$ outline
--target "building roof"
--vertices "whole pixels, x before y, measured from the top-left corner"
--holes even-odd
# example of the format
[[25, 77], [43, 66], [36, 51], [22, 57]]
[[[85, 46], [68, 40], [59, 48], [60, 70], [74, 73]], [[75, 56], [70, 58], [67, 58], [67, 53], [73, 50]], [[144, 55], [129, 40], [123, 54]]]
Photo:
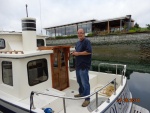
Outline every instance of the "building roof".
[[[96, 23], [106, 22], [109, 21], [119, 20], [123, 19], [121, 20], [128, 19], [131, 17], [128, 17], [128, 14], [127, 16], [114, 18], [101, 20], [93, 22]], [[135, 21], [131, 18], [131, 22], [133, 22]]]
[[[109, 19], [99, 20], [94, 19], [83, 21], [73, 23], [61, 25], [54, 26], [45, 28], [43, 29], [53, 29], [54, 28], [68, 26], [78, 24], [91, 22], [96, 23], [106, 22], [109, 21], [119, 20], [123, 19], [121, 20], [125, 19], [129, 19], [131, 15], [126, 15], [126, 16], [114, 18]], [[135, 22], [134, 21], [131, 17], [131, 22]]]
[[91, 22], [98, 21], [95, 19], [89, 19], [91, 20], [81, 21], [77, 22], [68, 24], [60, 25], [49, 27], [43, 29], [50, 29], [60, 27], [68, 26], [78, 24]]

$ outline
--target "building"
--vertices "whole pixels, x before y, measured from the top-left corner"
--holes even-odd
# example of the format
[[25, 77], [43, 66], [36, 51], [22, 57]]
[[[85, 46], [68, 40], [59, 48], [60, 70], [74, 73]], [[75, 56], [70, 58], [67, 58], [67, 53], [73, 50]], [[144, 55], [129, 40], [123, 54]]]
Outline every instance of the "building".
[[102, 20], [97, 20], [95, 19], [84, 21], [73, 23], [62, 25], [55, 26], [46, 28], [43, 28], [46, 30], [46, 34], [51, 37], [64, 36], [77, 35], [77, 31], [79, 28], [83, 28], [86, 34], [86, 35], [90, 33], [93, 33], [97, 35], [105, 33], [110, 33], [123, 31], [127, 31], [132, 27], [134, 26], [134, 21], [131, 17], [131, 15], [125, 15], [127, 16], [117, 18]]

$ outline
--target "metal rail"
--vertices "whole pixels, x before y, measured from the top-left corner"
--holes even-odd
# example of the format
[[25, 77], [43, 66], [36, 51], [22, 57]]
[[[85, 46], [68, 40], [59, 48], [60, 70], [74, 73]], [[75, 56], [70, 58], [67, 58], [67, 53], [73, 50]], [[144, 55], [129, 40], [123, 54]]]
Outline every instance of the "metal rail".
[[[64, 96], [54, 95], [44, 93], [36, 91], [32, 91], [30, 95], [30, 113], [32, 112], [32, 109], [35, 109], [34, 102], [33, 98], [34, 94], [38, 94], [50, 96], [55, 97], [62, 98], [63, 99], [63, 103], [64, 113], [66, 113], [66, 108], [65, 99], [78, 100], [84, 99], [92, 96], [95, 94], [96, 96], [96, 111], [98, 111], [97, 107], [98, 108], [99, 107], [98, 104], [98, 92], [105, 88], [106, 87], [114, 81], [114, 96], [116, 93], [116, 78], [115, 78], [112, 80], [107, 84], [101, 88], [94, 92], [89, 95], [82, 97], [74, 98], [76, 97], [68, 97]], [[109, 103], [110, 102], [109, 99], [109, 97], [107, 102]]]
[[[63, 105], [64, 113], [66, 113], [66, 105], [65, 100], [67, 99], [74, 100], [78, 100], [87, 98], [93, 96], [95, 93], [96, 97], [96, 113], [98, 110], [98, 92], [105, 88], [106, 87], [114, 81], [114, 96], [116, 93], [116, 78], [115, 78], [112, 80], [107, 84], [98, 90], [94, 92], [89, 95], [82, 97], [74, 98], [76, 97], [69, 97], [56, 95], [52, 95], [40, 92], [34, 91], [31, 92], [30, 97], [30, 113], [32, 112], [32, 109], [35, 109], [34, 102], [33, 98], [34, 94], [38, 94], [50, 96], [55, 97], [62, 98], [63, 100]], [[100, 73], [100, 66], [103, 65], [107, 65], [116, 66], [116, 73], [117, 75], [117, 70], [118, 66], [123, 66], [122, 74], [121, 79], [121, 85], [123, 85], [123, 75], [125, 78], [126, 69], [126, 65], [120, 64], [116, 64], [104, 63], [100, 63], [98, 66], [98, 70]], [[109, 97], [107, 100], [108, 104], [110, 101]]]
[[120, 73], [122, 74], [121, 79], [121, 85], [123, 85], [123, 77], [125, 77], [126, 69], [126, 65], [122, 64], [118, 64], [104, 63], [99, 63], [98, 68], [98, 72], [100, 72], [100, 69], [101, 65], [106, 65], [115, 66], [116, 68], [116, 74], [119, 74], [117, 72], [118, 66], [122, 66], [123, 68], [122, 72]]

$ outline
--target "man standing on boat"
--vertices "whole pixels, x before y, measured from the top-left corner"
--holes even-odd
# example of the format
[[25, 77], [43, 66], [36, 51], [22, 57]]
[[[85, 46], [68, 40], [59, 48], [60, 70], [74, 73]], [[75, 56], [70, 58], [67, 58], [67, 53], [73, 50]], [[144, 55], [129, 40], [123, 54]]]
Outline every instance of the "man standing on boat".
[[[91, 42], [87, 39], [85, 37], [85, 33], [83, 29], [79, 29], [77, 33], [78, 33], [78, 37], [79, 41], [76, 44], [75, 49], [76, 51], [72, 53], [76, 58], [76, 75], [77, 81], [79, 85], [79, 94], [73, 96], [75, 97], [79, 97], [86, 96], [90, 94], [90, 89], [89, 76], [88, 72], [90, 68], [91, 64], [91, 55], [92, 51]], [[82, 107], [87, 107], [90, 102], [90, 98], [86, 98], [82, 105]]]

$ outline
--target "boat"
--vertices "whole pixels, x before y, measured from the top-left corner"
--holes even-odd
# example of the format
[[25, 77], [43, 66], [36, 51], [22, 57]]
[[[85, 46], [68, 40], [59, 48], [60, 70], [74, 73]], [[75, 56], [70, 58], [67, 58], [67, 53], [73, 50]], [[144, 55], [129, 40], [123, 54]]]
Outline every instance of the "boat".
[[[150, 112], [146, 109], [136, 105], [132, 102], [140, 102], [140, 99], [132, 97], [132, 95], [128, 87], [127, 79], [125, 75], [126, 71], [126, 65], [118, 64], [100, 63], [98, 72], [93, 71], [89, 71], [89, 79], [91, 90], [90, 95], [84, 97], [74, 98], [74, 94], [78, 93], [78, 86], [75, 73], [74, 67], [74, 63], [75, 59], [69, 54], [74, 51], [74, 47], [68, 45], [50, 46], [46, 46], [45, 36], [36, 35], [36, 19], [27, 17], [22, 19], [22, 32], [0, 32], [0, 71], [0, 113], [64, 113], [126, 113], [148, 113]], [[109, 71], [101, 72], [103, 65], [108, 66], [114, 66], [116, 71], [113, 74]], [[91, 103], [86, 107], [80, 107], [85, 98], [91, 97]], [[118, 68], [119, 68], [121, 73], [118, 73]]]

